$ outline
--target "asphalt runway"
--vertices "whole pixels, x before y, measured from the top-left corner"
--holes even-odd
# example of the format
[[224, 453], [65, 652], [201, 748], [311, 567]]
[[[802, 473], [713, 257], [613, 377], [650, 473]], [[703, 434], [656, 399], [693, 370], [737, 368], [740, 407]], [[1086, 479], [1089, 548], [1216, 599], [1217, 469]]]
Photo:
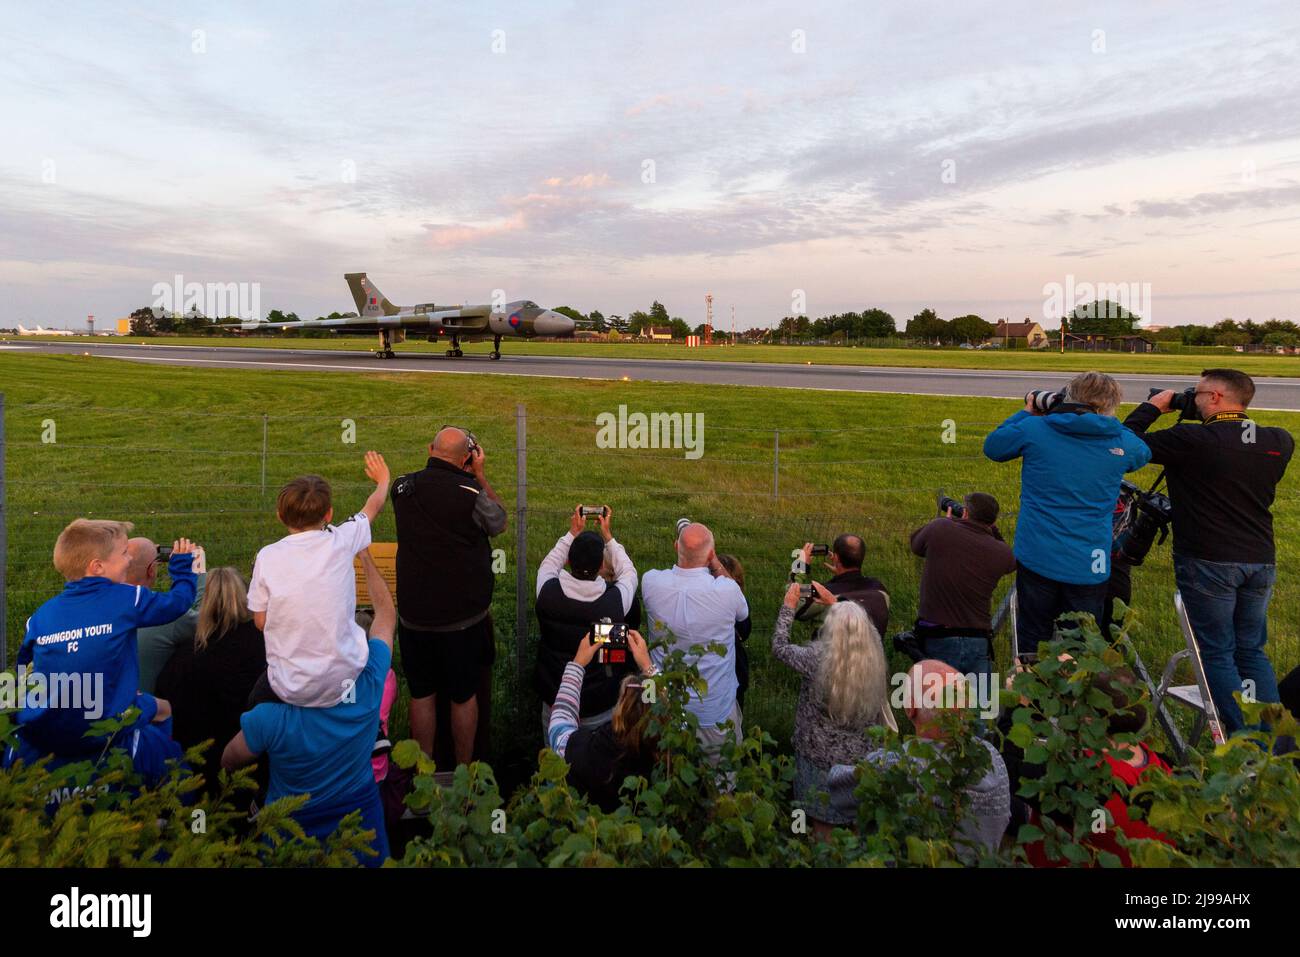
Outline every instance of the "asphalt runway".
[[[454, 359], [434, 354], [399, 354], [395, 360], [379, 360], [371, 352], [254, 347], [182, 346], [43, 341], [30, 343], [12, 339], [0, 343], [0, 351], [55, 354], [83, 353], [150, 364], [226, 368], [256, 368], [306, 371], [405, 372], [432, 374], [496, 374], [547, 377], [670, 382], [731, 386], [754, 386], [838, 391], [1016, 398], [1035, 388], [1061, 388], [1073, 373], [1057, 372], [960, 370], [807, 364], [748, 363], [707, 360], [667, 360], [511, 355], [505, 342], [501, 361], [491, 361], [484, 352]], [[1300, 378], [1256, 378], [1257, 393], [1253, 408], [1300, 411]], [[1124, 373], [1113, 375], [1121, 384], [1128, 402], [1145, 400], [1150, 386], [1184, 387], [1195, 383], [1198, 377]]]

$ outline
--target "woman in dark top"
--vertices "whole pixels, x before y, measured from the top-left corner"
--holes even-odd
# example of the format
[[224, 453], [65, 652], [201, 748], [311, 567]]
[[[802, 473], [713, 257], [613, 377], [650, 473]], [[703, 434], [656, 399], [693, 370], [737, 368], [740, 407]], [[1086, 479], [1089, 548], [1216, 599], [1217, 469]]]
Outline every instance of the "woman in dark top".
[[[737, 622], [735, 626], [736, 643], [735, 648], [736, 653], [735, 668], [738, 683], [737, 692], [737, 701], [743, 710], [745, 693], [749, 685], [750, 673], [750, 664], [746, 643], [752, 631], [752, 617], [747, 617], [742, 621]], [[739, 559], [729, 554], [718, 555], [718, 560], [726, 575], [735, 581], [743, 593], [745, 589], [745, 572]]]
[[585, 670], [598, 651], [589, 632], [582, 640], [573, 660], [566, 666], [550, 717], [547, 745], [570, 764], [568, 779], [573, 786], [608, 813], [616, 810], [621, 803], [620, 792], [623, 781], [629, 776], [649, 777], [657, 756], [658, 742], [647, 730], [650, 708], [645, 699], [643, 683], [657, 673], [644, 640], [636, 630], [628, 632], [628, 647], [638, 671], [623, 678], [610, 721], [595, 726], [579, 727], [579, 717]]
[[249, 694], [266, 669], [264, 638], [247, 607], [247, 587], [235, 568], [225, 567], [209, 571], [193, 643], [180, 646], [159, 676], [157, 688], [173, 705], [173, 738], [187, 749], [211, 738], [215, 743], [206, 751], [203, 771], [208, 791], [216, 790], [223, 744], [240, 731], [240, 715], [246, 710]]

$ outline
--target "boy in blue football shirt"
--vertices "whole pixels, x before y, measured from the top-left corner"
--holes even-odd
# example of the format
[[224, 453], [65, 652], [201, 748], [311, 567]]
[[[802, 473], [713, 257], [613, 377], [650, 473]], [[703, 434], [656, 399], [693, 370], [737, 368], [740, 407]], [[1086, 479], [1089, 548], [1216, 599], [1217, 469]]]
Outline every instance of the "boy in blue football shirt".
[[[171, 738], [171, 710], [168, 701], [140, 692], [136, 628], [169, 623], [186, 612], [195, 598], [196, 577], [192, 568], [196, 547], [186, 539], [175, 541], [168, 566], [173, 585], [166, 594], [123, 583], [131, 560], [127, 542], [132, 523], [78, 518], [60, 533], [54, 549], [54, 564], [67, 581], [63, 592], [47, 601], [29, 618], [17, 662], [25, 689], [25, 705], [18, 714], [17, 747], [7, 747], [3, 763], [7, 767], [19, 759], [29, 764], [46, 755], [54, 755], [51, 767], [82, 760], [97, 760], [109, 747], [127, 750], [137, 771], [150, 785], [165, 773], [167, 760], [181, 757], [181, 749]], [[96, 720], [121, 716], [134, 705], [141, 713], [134, 723], [110, 737], [86, 735]]]

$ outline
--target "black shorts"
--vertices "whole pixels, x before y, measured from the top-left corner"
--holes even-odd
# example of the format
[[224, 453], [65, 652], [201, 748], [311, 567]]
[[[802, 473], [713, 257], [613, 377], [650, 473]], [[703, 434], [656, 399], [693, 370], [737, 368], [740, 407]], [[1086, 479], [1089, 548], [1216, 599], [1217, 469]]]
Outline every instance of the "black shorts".
[[447, 694], [455, 704], [464, 703], [475, 695], [480, 685], [482, 669], [491, 665], [495, 658], [495, 646], [491, 614], [481, 621], [460, 631], [438, 632], [418, 630], [399, 622], [398, 639], [402, 669], [407, 680], [412, 698], [418, 699], [437, 694]]

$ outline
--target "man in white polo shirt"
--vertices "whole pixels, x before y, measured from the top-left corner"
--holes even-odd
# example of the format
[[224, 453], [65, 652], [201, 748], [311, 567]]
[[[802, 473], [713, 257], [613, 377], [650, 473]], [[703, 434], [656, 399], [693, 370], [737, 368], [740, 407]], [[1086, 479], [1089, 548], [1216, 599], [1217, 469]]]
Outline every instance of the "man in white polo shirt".
[[[706, 754], [715, 762], [728, 734], [738, 743], [742, 740], [741, 711], [737, 701], [735, 625], [749, 616], [748, 604], [738, 584], [725, 574], [714, 550], [714, 538], [708, 527], [694, 522], [682, 529], [676, 544], [677, 563], [672, 569], [647, 571], [642, 580], [642, 593], [651, 636], [657, 642], [672, 641], [671, 648], [686, 650], [688, 661], [695, 661], [708, 689], [702, 697], [692, 693], [688, 708], [698, 719], [698, 738]], [[723, 645], [727, 651], [722, 655], [707, 653], [697, 658], [691, 655], [690, 648], [712, 643]], [[669, 648], [660, 644], [651, 654], [657, 667], [661, 664]], [[730, 732], [717, 726], [730, 721], [734, 724]]]

